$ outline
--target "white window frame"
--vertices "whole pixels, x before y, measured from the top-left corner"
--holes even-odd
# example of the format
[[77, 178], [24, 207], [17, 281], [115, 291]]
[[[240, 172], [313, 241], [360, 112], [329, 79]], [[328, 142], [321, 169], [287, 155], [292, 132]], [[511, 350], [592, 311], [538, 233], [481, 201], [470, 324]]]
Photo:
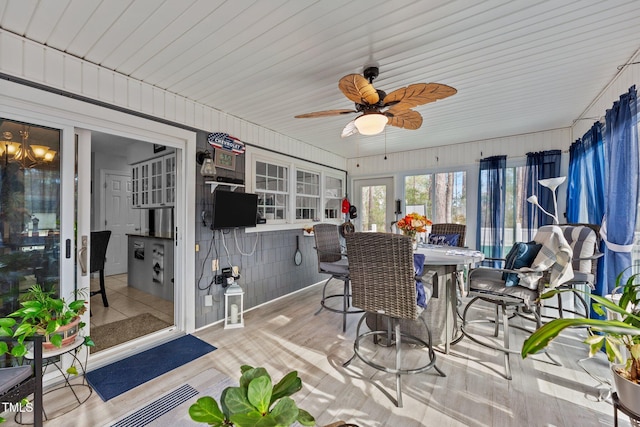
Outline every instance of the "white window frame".
[[[244, 228], [246, 233], [305, 228], [310, 227], [319, 222], [333, 222], [339, 224], [343, 222], [343, 218], [328, 219], [324, 218], [324, 207], [328, 199], [325, 195], [325, 177], [329, 176], [342, 180], [341, 197], [346, 191], [347, 173], [332, 168], [265, 150], [256, 147], [248, 146], [246, 150], [245, 190], [251, 194], [261, 190], [256, 190], [256, 162], [263, 162], [288, 168], [288, 176], [289, 192], [287, 196], [288, 210], [286, 220], [267, 220], [267, 224], [259, 224], [255, 227]], [[310, 219], [296, 219], [297, 174], [299, 170], [308, 173], [319, 174], [319, 197], [317, 221]]]
[[[322, 193], [323, 199], [321, 208], [322, 220], [326, 222], [331, 222], [340, 221], [342, 217], [341, 206], [341, 202], [345, 195], [346, 177], [329, 172], [324, 172], [322, 175]], [[328, 187], [327, 182], [328, 178], [339, 180], [341, 184], [339, 191], [335, 198], [327, 193], [330, 188]], [[328, 209], [327, 203], [335, 199], [338, 203], [337, 214], [336, 218], [328, 218], [326, 214]]]
[[[322, 191], [323, 185], [321, 172], [309, 170], [302, 168], [297, 168], [295, 171], [295, 181], [294, 208], [294, 215], [292, 218], [297, 222], [307, 222], [310, 220], [321, 220], [320, 216], [322, 207], [321, 206]], [[301, 198], [305, 200], [311, 200], [315, 201], [315, 216], [310, 218], [298, 218], [297, 213], [298, 209], [306, 209], [309, 207], [298, 206], [298, 198]], [[309, 194], [304, 191], [304, 186], [310, 184], [303, 182], [298, 182], [298, 173], [304, 174], [304, 176], [313, 176], [317, 177], [317, 194]], [[301, 193], [299, 190], [298, 184], [303, 184], [303, 189]]]

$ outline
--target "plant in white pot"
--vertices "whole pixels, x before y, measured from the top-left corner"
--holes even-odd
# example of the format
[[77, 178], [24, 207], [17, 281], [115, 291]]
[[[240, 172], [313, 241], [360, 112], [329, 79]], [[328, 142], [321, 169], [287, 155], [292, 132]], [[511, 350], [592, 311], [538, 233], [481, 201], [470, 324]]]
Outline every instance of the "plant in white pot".
[[[611, 298], [590, 294], [593, 304], [594, 311], [605, 318], [601, 319], [579, 318], [560, 318], [551, 320], [533, 333], [523, 344], [521, 352], [523, 358], [542, 350], [561, 332], [566, 328], [586, 327], [595, 333], [588, 336], [584, 342], [589, 348], [589, 355], [593, 356], [604, 347], [609, 362], [621, 362], [621, 365], [613, 365], [612, 369], [619, 399], [624, 406], [640, 415], [640, 284], [636, 280], [640, 278], [640, 274], [633, 274], [621, 285], [624, 272], [617, 276], [616, 285]], [[550, 290], [542, 295], [542, 299], [551, 298], [561, 292], [572, 292], [587, 293], [578, 289]], [[621, 346], [626, 349], [626, 354], [621, 350]]]

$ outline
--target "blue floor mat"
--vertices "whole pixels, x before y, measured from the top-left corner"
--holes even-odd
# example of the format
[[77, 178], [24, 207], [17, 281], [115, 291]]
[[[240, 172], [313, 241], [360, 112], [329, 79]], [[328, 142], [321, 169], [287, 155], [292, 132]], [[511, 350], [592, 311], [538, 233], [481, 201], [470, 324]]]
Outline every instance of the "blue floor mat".
[[148, 381], [215, 350], [215, 347], [191, 335], [187, 335], [179, 338], [87, 373], [86, 379], [103, 401], [107, 401]]

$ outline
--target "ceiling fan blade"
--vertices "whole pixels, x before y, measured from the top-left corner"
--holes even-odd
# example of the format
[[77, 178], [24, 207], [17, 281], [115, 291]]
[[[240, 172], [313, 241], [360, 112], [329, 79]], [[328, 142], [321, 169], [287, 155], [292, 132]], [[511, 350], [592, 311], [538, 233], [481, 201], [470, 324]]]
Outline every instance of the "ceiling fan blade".
[[446, 98], [453, 95], [458, 91], [454, 88], [443, 84], [433, 83], [419, 83], [410, 85], [406, 87], [398, 89], [388, 94], [383, 101], [383, 106], [392, 106], [399, 109], [407, 109]]
[[322, 117], [342, 115], [346, 114], [357, 113], [357, 110], [335, 109], [337, 110], [328, 110], [309, 113], [297, 115], [293, 118], [311, 118]]
[[358, 74], [349, 74], [340, 79], [338, 87], [343, 92], [346, 97], [357, 104], [373, 105], [379, 102], [379, 94], [373, 86], [366, 78]]
[[355, 125], [355, 120], [352, 120], [345, 126], [341, 134], [341, 137], [344, 138], [348, 137], [352, 135], [360, 133], [358, 131], [358, 130]]
[[411, 130], [415, 130], [421, 127], [423, 120], [422, 116], [418, 112], [414, 110], [401, 108], [397, 109], [394, 107], [388, 110], [384, 113], [388, 118], [388, 124], [394, 126], [402, 128]]

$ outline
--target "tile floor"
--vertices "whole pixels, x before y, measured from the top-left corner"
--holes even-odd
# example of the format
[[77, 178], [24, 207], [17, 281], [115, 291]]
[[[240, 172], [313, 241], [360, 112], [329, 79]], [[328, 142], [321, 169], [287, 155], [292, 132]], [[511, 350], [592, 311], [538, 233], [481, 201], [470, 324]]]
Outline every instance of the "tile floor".
[[[101, 325], [132, 317], [144, 313], [150, 313], [161, 319], [173, 324], [174, 314], [173, 302], [162, 299], [128, 286], [126, 273], [121, 275], [107, 276], [105, 282], [109, 307], [104, 307], [101, 298], [99, 294], [91, 298], [91, 309], [92, 311], [91, 322], [92, 327]], [[91, 290], [99, 289], [99, 278], [91, 278]]]

